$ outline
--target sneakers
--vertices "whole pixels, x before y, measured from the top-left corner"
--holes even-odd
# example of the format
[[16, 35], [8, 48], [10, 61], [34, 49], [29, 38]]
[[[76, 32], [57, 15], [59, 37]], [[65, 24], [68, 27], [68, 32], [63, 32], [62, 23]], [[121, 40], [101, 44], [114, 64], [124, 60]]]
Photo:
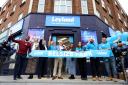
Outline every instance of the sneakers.
[[27, 78], [29, 79], [33, 79], [33, 75], [31, 75]]
[[[53, 76], [52, 80], [53, 80], [57, 79], [57, 76]], [[62, 79], [64, 78], [62, 77], [58, 77], [58, 79]]]
[[63, 77], [58, 77], [58, 79], [63, 79]]
[[100, 81], [102, 81], [104, 80], [100, 77], [98, 77], [99, 82]]
[[74, 75], [72, 75], [68, 78], [71, 79], [75, 79]]
[[114, 83], [115, 82], [117, 82], [119, 81], [115, 78], [113, 78]]
[[96, 77], [93, 77], [92, 80], [95, 81], [97, 80]]
[[55, 80], [57, 77], [58, 76], [53, 76], [52, 80]]
[[108, 81], [112, 81], [114, 79], [111, 77], [109, 77], [105, 80]]

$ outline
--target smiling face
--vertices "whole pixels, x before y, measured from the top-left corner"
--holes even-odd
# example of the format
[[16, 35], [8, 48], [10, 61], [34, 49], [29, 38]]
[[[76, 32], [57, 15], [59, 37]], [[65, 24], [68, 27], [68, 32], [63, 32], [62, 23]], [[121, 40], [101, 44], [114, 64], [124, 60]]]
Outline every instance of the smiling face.
[[25, 40], [28, 41], [30, 40], [30, 36], [27, 36]]
[[81, 47], [82, 45], [82, 43], [80, 41], [78, 44], [78, 47]]
[[53, 45], [54, 45], [54, 41], [51, 41], [50, 44]]
[[102, 43], [105, 43], [106, 42], [106, 38], [102, 38]]
[[91, 37], [89, 40], [90, 43], [93, 43], [94, 41]]

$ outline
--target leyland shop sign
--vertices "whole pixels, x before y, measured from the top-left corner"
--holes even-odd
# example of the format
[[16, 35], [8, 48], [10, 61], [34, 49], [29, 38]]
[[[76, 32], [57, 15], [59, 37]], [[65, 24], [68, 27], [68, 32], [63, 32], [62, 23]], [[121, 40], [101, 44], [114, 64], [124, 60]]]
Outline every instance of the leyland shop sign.
[[56, 16], [52, 15], [47, 15], [46, 18], [45, 26], [58, 26], [62, 27], [60, 26], [69, 27], [80, 27], [80, 17], [78, 16], [60, 16], [54, 15]]

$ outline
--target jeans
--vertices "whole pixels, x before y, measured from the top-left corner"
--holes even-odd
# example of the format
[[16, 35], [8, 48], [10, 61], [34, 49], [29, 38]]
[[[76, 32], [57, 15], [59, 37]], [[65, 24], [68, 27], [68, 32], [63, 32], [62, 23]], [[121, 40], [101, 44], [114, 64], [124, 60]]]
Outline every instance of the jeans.
[[[115, 57], [108, 57], [110, 58], [105, 58], [104, 62], [105, 60], [105, 66], [107, 73], [108, 76], [111, 77], [113, 73], [113, 75], [116, 79], [117, 75], [117, 73], [116, 64]], [[112, 72], [111, 74], [111, 69], [109, 68], [112, 68]]]
[[[63, 59], [62, 58], [56, 58], [54, 62], [54, 70], [53, 70], [53, 76], [57, 76], [57, 72], [58, 72], [58, 77], [61, 77], [62, 65], [63, 64]], [[59, 68], [57, 69], [57, 68]], [[57, 71], [58, 70], [58, 71]]]
[[70, 75], [76, 75], [76, 60], [71, 58], [67, 58], [66, 61], [66, 69]]
[[22, 74], [24, 63], [26, 62], [26, 58], [27, 54], [16, 54], [16, 60], [14, 70], [14, 78], [20, 77], [21, 73]]
[[52, 76], [53, 72], [54, 59], [52, 58], [48, 58], [47, 63], [47, 74], [48, 76]]

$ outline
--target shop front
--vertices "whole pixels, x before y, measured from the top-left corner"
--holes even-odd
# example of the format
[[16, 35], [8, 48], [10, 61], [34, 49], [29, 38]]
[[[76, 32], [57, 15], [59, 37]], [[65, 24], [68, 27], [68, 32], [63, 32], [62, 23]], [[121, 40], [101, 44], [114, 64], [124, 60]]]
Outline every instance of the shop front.
[[[109, 36], [109, 26], [102, 21], [97, 17], [92, 15], [93, 16], [85, 15], [79, 15], [61, 14], [43, 14], [34, 13], [30, 14], [25, 17], [23, 22], [22, 25], [15, 26], [13, 26], [17, 28], [12, 28], [11, 34], [15, 34], [16, 37], [19, 36], [24, 39], [29, 34], [31, 42], [34, 38], [38, 38], [39, 40], [44, 39], [45, 39], [47, 44], [48, 44], [48, 42], [51, 38], [58, 46], [58, 42], [61, 41], [63, 41], [66, 46], [68, 46], [72, 43], [76, 47], [79, 41], [81, 41], [83, 45], [86, 45], [88, 41], [89, 38], [93, 38], [95, 42], [95, 44], [97, 44], [101, 42], [102, 34], [103, 33], [107, 35], [105, 36]], [[12, 69], [14, 68], [14, 64], [10, 63], [9, 64], [10, 67], [5, 66], [4, 69]], [[88, 62], [88, 67], [90, 70], [90, 65]], [[16, 31], [17, 30], [15, 29], [20, 29], [21, 31]], [[8, 74], [13, 74], [11, 73], [5, 73]], [[90, 71], [87, 72], [90, 74]], [[20, 27], [22, 27], [22, 30], [21, 29]], [[14, 31], [12, 30], [16, 30]], [[13, 32], [15, 33], [12, 33]], [[88, 61], [89, 63], [89, 60]]]

